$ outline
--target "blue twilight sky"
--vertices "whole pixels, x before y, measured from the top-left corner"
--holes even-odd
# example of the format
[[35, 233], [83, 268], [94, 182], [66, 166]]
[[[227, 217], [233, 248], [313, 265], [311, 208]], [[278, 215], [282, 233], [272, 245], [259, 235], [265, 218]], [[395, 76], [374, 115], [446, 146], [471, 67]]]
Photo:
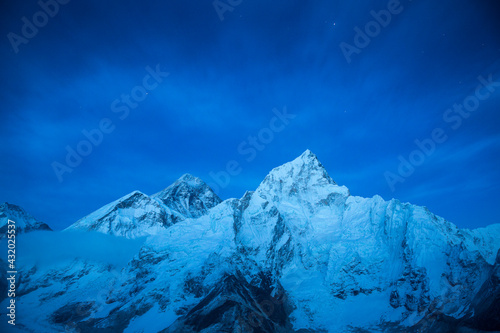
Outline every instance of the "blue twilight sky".
[[[425, 206], [461, 227], [473, 228], [500, 222], [497, 212], [500, 196], [500, 82], [500, 4], [495, 0], [468, 0], [336, 1], [307, 1], [219, 0], [215, 9], [213, 0], [123, 1], [58, 0], [41, 0], [53, 17], [45, 14], [37, 1], [6, 0], [1, 5], [0, 155], [0, 200], [17, 204], [55, 229], [61, 229], [94, 210], [136, 189], [152, 195], [188, 172], [214, 185], [221, 198], [241, 197], [246, 190], [254, 190], [271, 169], [295, 158], [308, 148], [316, 154], [336, 182], [350, 188], [352, 194], [370, 197], [378, 193], [386, 200], [394, 198]], [[90, 153], [79, 161], [70, 158], [71, 167], [65, 162], [69, 149]], [[432, 149], [428, 156], [422, 154], [414, 140], [419, 140]], [[410, 171], [401, 166], [401, 158], [416, 165]], [[90, 147], [83, 131], [96, 134]], [[223, 178], [227, 165], [238, 174]], [[94, 130], [100, 127], [105, 131], [100, 138]]]

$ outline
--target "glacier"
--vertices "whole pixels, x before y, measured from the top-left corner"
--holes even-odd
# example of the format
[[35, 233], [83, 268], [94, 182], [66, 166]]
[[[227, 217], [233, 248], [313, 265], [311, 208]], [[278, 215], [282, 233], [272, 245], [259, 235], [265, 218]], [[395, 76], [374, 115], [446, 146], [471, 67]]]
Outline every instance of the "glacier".
[[[137, 190], [97, 210], [60, 232], [34, 229], [18, 237], [18, 324], [15, 328], [0, 326], [2, 331], [43, 332], [435, 332], [479, 332], [500, 330], [500, 224], [472, 230], [462, 229], [425, 208], [395, 200], [384, 201], [380, 196], [365, 198], [351, 195], [347, 187], [338, 185], [329, 175], [314, 153], [308, 150], [294, 160], [272, 170], [255, 191], [247, 191], [242, 198], [222, 200], [199, 178], [186, 174], [164, 190], [150, 196]], [[3, 205], [0, 214], [23, 221], [33, 221], [22, 215], [12, 215]], [[0, 298], [2, 309], [8, 304], [2, 291]], [[2, 272], [6, 259], [1, 257]]]

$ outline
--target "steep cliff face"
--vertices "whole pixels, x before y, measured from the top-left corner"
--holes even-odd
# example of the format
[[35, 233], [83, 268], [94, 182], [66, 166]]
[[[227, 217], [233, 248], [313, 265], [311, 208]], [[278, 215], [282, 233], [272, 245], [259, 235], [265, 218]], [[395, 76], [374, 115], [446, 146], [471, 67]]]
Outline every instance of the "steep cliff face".
[[82, 331], [169, 332], [291, 332], [412, 331], [489, 330], [498, 329], [499, 280], [497, 251], [499, 247], [500, 229], [498, 225], [476, 230], [462, 230], [424, 208], [395, 200], [385, 201], [380, 197], [366, 198], [352, 196], [347, 188], [336, 184], [312, 152], [307, 151], [296, 159], [271, 171], [254, 192], [248, 192], [240, 199], [221, 201], [203, 182], [187, 174], [163, 191], [150, 197], [137, 191], [108, 205], [79, 221], [69, 229], [99, 232], [129, 238], [128, 242], [141, 239], [140, 251], [123, 266], [83, 257], [45, 266], [27, 264], [21, 271], [19, 308], [24, 310], [43, 300], [44, 308], [23, 312], [25, 329], [40, 332], [69, 328]]

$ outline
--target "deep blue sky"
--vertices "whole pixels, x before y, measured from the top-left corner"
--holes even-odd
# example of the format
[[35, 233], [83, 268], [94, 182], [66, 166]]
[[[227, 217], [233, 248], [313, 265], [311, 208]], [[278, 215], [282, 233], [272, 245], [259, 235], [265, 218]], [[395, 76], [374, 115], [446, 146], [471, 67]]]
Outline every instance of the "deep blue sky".
[[[379, 193], [384, 199], [396, 198], [424, 206], [462, 227], [472, 228], [500, 222], [498, 215], [500, 180], [500, 88], [493, 82], [489, 96], [462, 122], [442, 120], [447, 109], [474, 94], [479, 75], [500, 82], [500, 7], [495, 0], [401, 0], [402, 12], [392, 15], [390, 22], [347, 62], [339, 45], [343, 42], [354, 45], [355, 27], [363, 29], [373, 18], [370, 12], [385, 9], [391, 1], [242, 1], [220, 19], [211, 1], [93, 1], [73, 0], [59, 8], [59, 12], [15, 53], [7, 34], [22, 34], [23, 15], [32, 23], [34, 14], [41, 10], [36, 1], [2, 1], [0, 26], [1, 34], [0, 200], [18, 204], [54, 228], [61, 229], [103, 205], [135, 189], [153, 195], [187, 172], [213, 183], [210, 174], [225, 170], [227, 161], [236, 160], [242, 169], [239, 175], [231, 177], [229, 185], [217, 191], [222, 198], [241, 197], [246, 190], [254, 190], [269, 171], [310, 149], [317, 155], [335, 181], [350, 188], [352, 194], [369, 197]], [[55, 161], [65, 164], [66, 146], [74, 148], [85, 138], [81, 131], [96, 129], [103, 118], [111, 119], [114, 128], [71, 173], [65, 173], [60, 183], [51, 165]], [[390, 188], [383, 173], [397, 173], [400, 155], [407, 159], [417, 147], [413, 141], [428, 139], [435, 128], [442, 128], [447, 137], [404, 182]], [[111, 103], [142, 83], [148, 66], [155, 68], [157, 64], [169, 75], [122, 120], [112, 110]], [[274, 107], [282, 112], [284, 107], [295, 117], [250, 161], [238, 151], [238, 146], [270, 125]]]

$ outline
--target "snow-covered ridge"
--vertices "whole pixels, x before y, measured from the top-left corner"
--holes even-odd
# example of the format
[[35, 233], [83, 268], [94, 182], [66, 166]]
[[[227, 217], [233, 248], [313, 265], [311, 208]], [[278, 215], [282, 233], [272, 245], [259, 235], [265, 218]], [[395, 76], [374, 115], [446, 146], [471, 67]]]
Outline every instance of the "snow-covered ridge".
[[0, 235], [4, 235], [7, 230], [8, 219], [15, 221], [16, 233], [22, 233], [39, 230], [51, 230], [49, 226], [43, 222], [39, 221], [31, 215], [27, 213], [24, 209], [16, 205], [5, 202], [0, 204]]
[[196, 218], [207, 214], [208, 210], [221, 202], [220, 198], [200, 179], [189, 174], [185, 174], [171, 185], [159, 193], [149, 196], [139, 191], [132, 192], [115, 201], [110, 203], [81, 219], [65, 230], [73, 230], [94, 231], [131, 238], [153, 235], [187, 218]]

